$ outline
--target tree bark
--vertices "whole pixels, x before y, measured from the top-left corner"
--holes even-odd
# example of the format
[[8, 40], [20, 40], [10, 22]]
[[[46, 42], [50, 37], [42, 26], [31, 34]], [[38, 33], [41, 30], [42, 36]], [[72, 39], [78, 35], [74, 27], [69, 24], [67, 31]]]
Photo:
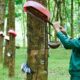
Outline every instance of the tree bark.
[[[61, 0], [53, 0], [55, 1], [56, 9], [57, 7], [55, 17], [55, 21], [60, 21], [61, 11]], [[56, 31], [54, 31], [55, 41], [57, 41]]]
[[74, 36], [74, 32], [73, 23], [73, 0], [71, 0], [71, 38], [75, 37]]
[[[15, 65], [15, 40], [14, 36], [10, 35], [9, 34], [10, 38], [8, 50], [8, 53], [11, 55], [7, 57], [8, 61], [9, 73], [9, 77], [13, 77], [15, 74], [15, 69], [14, 71]], [[14, 0], [8, 0], [8, 27], [9, 25], [8, 30], [11, 29], [15, 30], [15, 13]]]
[[[28, 58], [27, 62], [31, 69], [32, 69], [33, 73], [27, 74], [27, 76], [26, 80], [47, 80], [48, 72], [48, 68], [47, 70], [48, 66], [48, 36], [46, 32], [47, 32], [47, 24], [42, 22], [42, 21], [37, 20], [36, 17], [33, 16], [29, 14], [28, 13], [27, 22], [28, 20], [27, 25], [27, 31], [28, 45], [28, 49], [27, 54], [28, 52]], [[46, 5], [46, 0], [35, 0], [40, 2], [44, 5]]]
[[9, 71], [8, 75], [9, 73], [9, 77], [13, 77], [15, 74], [15, 46], [14, 48], [15, 44], [15, 40], [14, 42], [15, 38], [11, 35], [10, 36], [9, 48], [9, 52], [10, 56], [8, 56], [8, 61]]
[[[0, 0], [0, 31], [4, 31], [4, 22], [5, 10], [5, 0]], [[2, 62], [3, 52], [3, 38], [4, 37], [0, 36], [0, 62]]]
[[9, 45], [10, 47], [9, 42], [10, 41], [6, 40], [5, 48], [4, 55], [4, 61], [3, 65], [6, 67], [8, 67], [8, 56], [7, 55], [9, 51]]

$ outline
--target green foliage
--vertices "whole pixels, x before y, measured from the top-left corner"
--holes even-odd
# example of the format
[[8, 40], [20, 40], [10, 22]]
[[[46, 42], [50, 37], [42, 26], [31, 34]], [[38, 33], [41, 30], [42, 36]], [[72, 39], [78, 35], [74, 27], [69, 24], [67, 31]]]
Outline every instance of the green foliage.
[[22, 4], [22, 0], [15, 0], [15, 3], [18, 4]]
[[[79, 29], [80, 29], [79, 27], [79, 20], [80, 20], [80, 0], [74, 0], [73, 3], [75, 5], [73, 6], [73, 28], [74, 28], [74, 35], [75, 35], [74, 37], [78, 34], [79, 34]], [[65, 11], [65, 21], [64, 21], [65, 25], [67, 25], [67, 31], [69, 35], [71, 34], [71, 1], [70, 0], [65, 0], [65, 8], [64, 8], [64, 6], [62, 6], [62, 10], [63, 8], [66, 9], [64, 10]], [[48, 8], [50, 10], [51, 16], [50, 19], [53, 22], [55, 21], [55, 13], [56, 13], [56, 10], [55, 10], [56, 8], [55, 9], [56, 6], [54, 0], [49, 0], [49, 2], [48, 2]], [[51, 33], [53, 33], [53, 30], [51, 30]], [[62, 15], [63, 18], [63, 15]], [[63, 0], [64, 1], [64, 0]], [[68, 25], [67, 24], [68, 24]]]

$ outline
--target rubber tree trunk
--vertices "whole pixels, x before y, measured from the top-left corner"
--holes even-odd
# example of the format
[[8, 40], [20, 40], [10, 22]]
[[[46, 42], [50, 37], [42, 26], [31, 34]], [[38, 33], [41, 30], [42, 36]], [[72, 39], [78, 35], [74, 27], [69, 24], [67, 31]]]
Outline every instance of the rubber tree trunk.
[[[61, 0], [53, 0], [55, 1], [56, 11], [55, 17], [55, 21], [60, 21], [61, 8]], [[55, 41], [57, 41], [56, 30], [55, 33], [54, 31]]]
[[73, 10], [74, 6], [73, 8], [74, 4], [73, 6], [73, 0], [71, 0], [71, 38], [75, 37], [74, 36], [74, 32], [73, 25], [73, 14], [74, 14]]
[[[28, 48], [27, 55], [28, 53], [28, 58], [27, 62], [31, 69], [32, 69], [33, 73], [27, 74], [27, 76], [26, 80], [47, 80], [48, 72], [48, 36], [46, 32], [47, 32], [47, 24], [37, 19], [35, 19], [37, 18], [33, 16], [28, 14], [27, 19], [27, 32], [28, 44]], [[46, 5], [46, 0], [35, 0], [40, 2], [44, 5]]]
[[9, 45], [10, 47], [9, 42], [9, 40], [6, 40], [5, 48], [4, 55], [4, 61], [3, 65], [6, 67], [8, 67], [8, 56], [7, 55], [9, 51]]
[[[8, 52], [10, 55], [11, 56], [7, 57], [8, 61], [9, 71], [9, 77], [13, 77], [15, 74], [15, 69], [14, 71], [15, 65], [15, 40], [14, 36], [10, 35], [8, 36], [10, 36], [10, 40], [8, 48], [9, 48], [8, 51]], [[8, 0], [8, 27], [9, 25], [8, 30], [11, 29], [15, 30], [15, 13], [14, 0]]]
[[67, 20], [66, 19], [66, 14], [65, 16], [66, 12], [65, 0], [62, 1], [61, 10], [61, 26], [63, 26], [64, 27]]
[[[8, 67], [8, 58], [7, 54], [9, 51], [9, 41], [7, 40], [5, 40], [5, 46], [4, 57], [4, 61], [3, 65], [6, 67]], [[7, 21], [6, 34], [8, 37], [8, 32], [10, 25], [10, 18], [11, 12], [9, 11], [10, 9], [9, 8], [10, 4], [9, 6], [9, 0], [7, 2], [8, 8], [8, 12]]]
[[11, 55], [9, 56], [8, 57], [8, 61], [9, 73], [9, 77], [13, 77], [15, 74], [15, 69], [14, 71], [15, 65], [15, 46], [14, 48], [15, 44], [15, 40], [14, 42], [15, 38], [11, 35], [10, 36], [9, 49], [8, 55], [9, 54]]
[[[0, 0], [0, 31], [4, 31], [4, 21], [5, 9], [5, 0]], [[0, 36], [0, 62], [2, 62], [3, 49], [3, 38], [4, 37]]]

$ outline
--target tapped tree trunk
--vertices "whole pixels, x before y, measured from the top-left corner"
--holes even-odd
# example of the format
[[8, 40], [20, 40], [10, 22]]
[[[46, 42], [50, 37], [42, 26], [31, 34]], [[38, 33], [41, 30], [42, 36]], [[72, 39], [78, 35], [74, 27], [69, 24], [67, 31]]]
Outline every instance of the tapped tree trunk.
[[[28, 58], [27, 62], [32, 71], [32, 73], [28, 74], [27, 74], [26, 78], [27, 76], [26, 80], [47, 80], [48, 79], [47, 75], [48, 77], [48, 36], [46, 32], [47, 32], [47, 24], [42, 22], [43, 21], [41, 21], [37, 19], [35, 19], [37, 18], [33, 16], [29, 14], [28, 13], [27, 19], [28, 23], [27, 21], [27, 31], [28, 45], [28, 49], [27, 54], [28, 52]], [[44, 0], [35, 0], [39, 2], [40, 2], [44, 5], [46, 6], [47, 3], [46, 2], [48, 1]]]
[[[4, 22], [5, 10], [5, 0], [0, 0], [0, 31], [2, 31], [3, 33], [4, 29]], [[0, 34], [0, 62], [2, 62], [3, 50], [3, 38]]]
[[[8, 72], [9, 76], [9, 77], [13, 77], [15, 74], [14, 67], [15, 69], [15, 38], [11, 35], [9, 35], [10, 39], [8, 43], [7, 41], [6, 48], [7, 48], [5, 52], [5, 55], [6, 59], [4, 59], [8, 61], [7, 62], [6, 64], [8, 65], [9, 73]], [[8, 0], [8, 22], [7, 27], [8, 25], [7, 30], [7, 31], [11, 29], [14, 30], [15, 30], [15, 13], [14, 0]], [[6, 53], [6, 51], [7, 51], [7, 52]], [[9, 55], [8, 56], [8, 54], [9, 54]]]

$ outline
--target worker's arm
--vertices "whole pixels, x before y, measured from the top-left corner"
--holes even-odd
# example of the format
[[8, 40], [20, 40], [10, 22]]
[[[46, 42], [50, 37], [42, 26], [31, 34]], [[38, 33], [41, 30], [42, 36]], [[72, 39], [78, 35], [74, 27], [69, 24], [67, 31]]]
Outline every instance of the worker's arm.
[[71, 39], [66, 36], [61, 32], [57, 32], [57, 36], [60, 40], [66, 49], [69, 49], [76, 48], [80, 49], [80, 39], [79, 38], [75, 39]]
[[53, 28], [54, 26], [54, 28], [57, 33], [57, 35], [60, 40], [64, 46], [65, 48], [69, 49], [76, 48], [80, 49], [80, 39], [79, 38], [75, 39], [71, 39], [69, 38], [61, 32], [59, 26], [60, 28], [60, 24], [57, 22], [55, 22]]

